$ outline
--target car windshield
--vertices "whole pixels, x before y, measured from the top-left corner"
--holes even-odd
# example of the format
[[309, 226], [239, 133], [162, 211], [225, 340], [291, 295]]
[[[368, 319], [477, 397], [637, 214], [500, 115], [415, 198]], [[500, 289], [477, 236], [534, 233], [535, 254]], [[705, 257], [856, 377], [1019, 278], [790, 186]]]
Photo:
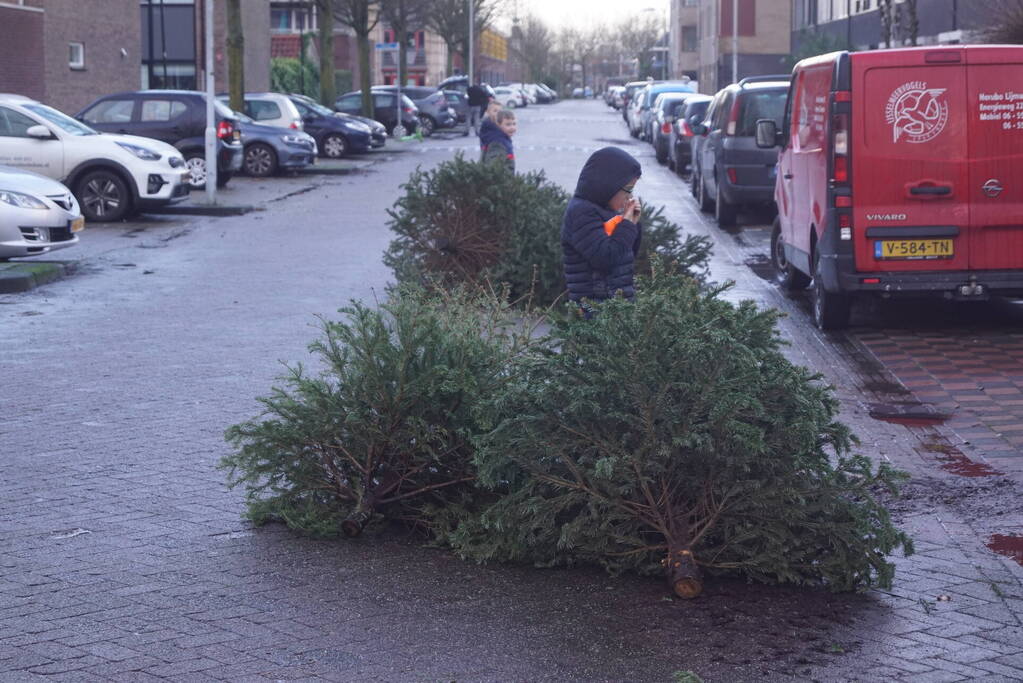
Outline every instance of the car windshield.
[[334, 114], [332, 110], [314, 101], [310, 100], [309, 101], [303, 100], [303, 102], [306, 106], [322, 116], [330, 116]]
[[241, 122], [248, 123], [255, 123], [255, 121], [251, 118], [245, 114], [239, 111], [232, 111], [233, 115], [238, 118]]
[[787, 90], [771, 90], [773, 91], [750, 92], [744, 93], [741, 103], [736, 135], [743, 136], [755, 136], [757, 119], [772, 119], [780, 128], [786, 104]]
[[59, 127], [63, 131], [75, 136], [98, 135], [97, 131], [51, 107], [41, 104], [25, 104], [24, 108], [41, 117], [47, 121]]

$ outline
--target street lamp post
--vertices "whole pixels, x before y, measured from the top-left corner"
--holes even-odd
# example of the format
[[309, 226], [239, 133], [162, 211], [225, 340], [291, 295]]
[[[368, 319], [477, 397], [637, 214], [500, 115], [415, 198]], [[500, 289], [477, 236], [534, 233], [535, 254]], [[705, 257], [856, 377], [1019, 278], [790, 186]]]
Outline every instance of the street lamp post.
[[217, 136], [214, 105], [215, 99], [214, 66], [214, 32], [213, 28], [214, 18], [214, 0], [205, 0], [205, 27], [206, 99], [205, 159], [206, 173], [206, 196], [208, 204], [216, 204], [217, 169], [216, 156]]
[[737, 84], [738, 80], [738, 0], [732, 0], [732, 36], [731, 40], [732, 54], [732, 82]]

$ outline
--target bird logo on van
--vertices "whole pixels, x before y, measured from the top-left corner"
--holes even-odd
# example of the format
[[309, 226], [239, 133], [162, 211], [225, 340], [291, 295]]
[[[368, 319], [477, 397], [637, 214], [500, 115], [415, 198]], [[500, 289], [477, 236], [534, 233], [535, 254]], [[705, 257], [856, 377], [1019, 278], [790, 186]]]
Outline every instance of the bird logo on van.
[[937, 137], [944, 129], [948, 120], [948, 104], [942, 97], [947, 90], [943, 88], [928, 88], [924, 81], [912, 81], [904, 84], [895, 90], [889, 98], [885, 110], [886, 122], [892, 125], [893, 142], [925, 143]]

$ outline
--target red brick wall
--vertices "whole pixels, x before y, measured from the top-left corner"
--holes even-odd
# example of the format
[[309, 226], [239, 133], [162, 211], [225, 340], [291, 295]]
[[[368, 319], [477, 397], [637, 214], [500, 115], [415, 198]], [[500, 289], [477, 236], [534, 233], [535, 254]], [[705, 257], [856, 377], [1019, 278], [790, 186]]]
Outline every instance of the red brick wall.
[[[140, 8], [137, 0], [46, 0], [44, 33], [45, 57], [45, 101], [56, 108], [72, 114], [102, 95], [121, 91], [138, 89], [141, 83], [140, 60], [141, 41], [140, 24]], [[85, 69], [72, 70], [68, 65], [70, 41], [84, 43]], [[122, 48], [127, 54], [122, 56]]]
[[0, 24], [3, 28], [4, 36], [0, 43], [0, 92], [15, 93], [38, 99], [45, 97], [44, 78], [43, 24], [45, 15], [41, 12], [10, 8], [0, 7]]

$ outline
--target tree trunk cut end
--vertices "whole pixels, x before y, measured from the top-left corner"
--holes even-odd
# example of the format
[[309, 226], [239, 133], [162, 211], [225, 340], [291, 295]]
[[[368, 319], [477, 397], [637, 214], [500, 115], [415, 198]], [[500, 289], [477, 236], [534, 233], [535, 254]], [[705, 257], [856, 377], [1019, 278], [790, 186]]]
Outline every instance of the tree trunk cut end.
[[368, 523], [371, 517], [371, 513], [363, 511], [359, 511], [352, 514], [342, 522], [341, 527], [342, 531], [346, 537], [351, 538], [359, 537]]
[[672, 550], [661, 563], [665, 565], [668, 582], [675, 594], [681, 599], [692, 599], [702, 594], [703, 584], [701, 573], [690, 550], [686, 549]]

